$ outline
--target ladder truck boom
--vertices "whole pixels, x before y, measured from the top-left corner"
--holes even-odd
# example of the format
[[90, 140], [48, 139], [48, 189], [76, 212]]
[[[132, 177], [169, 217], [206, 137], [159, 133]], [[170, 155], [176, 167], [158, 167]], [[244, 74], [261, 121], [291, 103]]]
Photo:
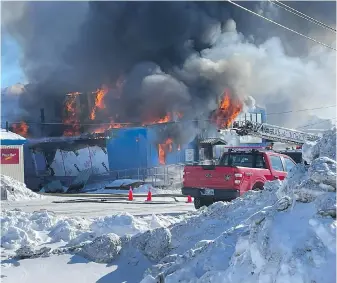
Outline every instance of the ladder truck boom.
[[266, 123], [260, 123], [249, 121], [237, 121], [233, 123], [233, 128], [230, 130], [234, 130], [240, 136], [244, 136], [248, 135], [263, 138], [268, 140], [286, 143], [293, 144], [301, 145], [308, 141], [315, 141], [320, 138], [318, 136], [299, 131], [268, 124]]

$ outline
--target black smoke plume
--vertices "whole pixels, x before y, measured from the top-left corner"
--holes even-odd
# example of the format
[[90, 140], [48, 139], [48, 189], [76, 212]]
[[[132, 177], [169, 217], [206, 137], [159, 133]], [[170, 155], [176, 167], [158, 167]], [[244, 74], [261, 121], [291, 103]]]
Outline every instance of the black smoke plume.
[[[99, 2], [5, 2], [2, 9], [3, 36], [11, 35], [19, 44], [23, 52], [21, 64], [29, 83], [19, 100], [22, 118], [31, 121], [37, 121], [40, 108], [44, 108], [47, 122], [62, 122], [65, 94], [72, 92], [91, 92], [105, 84], [110, 90], [105, 99], [106, 108], [97, 114], [97, 122], [108, 122], [111, 117], [116, 122], [140, 123], [176, 112], [183, 113], [185, 119], [193, 119], [200, 115], [205, 118], [216, 108], [216, 100], [225, 88], [231, 88], [231, 95], [243, 98], [250, 95], [258, 97], [257, 102], [269, 106], [268, 110], [278, 109], [281, 105], [289, 110], [298, 99], [289, 95], [289, 88], [294, 88], [294, 96], [306, 91], [288, 84], [273, 86], [263, 89], [261, 82], [265, 78], [253, 78], [254, 72], [264, 73], [264, 64], [253, 65], [252, 57], [259, 58], [251, 49], [271, 49], [271, 57], [282, 56], [294, 66], [293, 59], [309, 56], [311, 45], [304, 39], [293, 35], [258, 18], [224, 1], [217, 2]], [[251, 2], [240, 2], [241, 5], [292, 26], [307, 34], [316, 30], [315, 26], [309, 27], [308, 23], [265, 2]], [[335, 25], [335, 2], [286, 2], [295, 8], [314, 16], [322, 17], [329, 24]], [[51, 126], [44, 129], [45, 135], [62, 135], [62, 127]], [[265, 61], [267, 71], [273, 73], [272, 67], [279, 68]], [[279, 104], [275, 106], [274, 96], [281, 97]], [[271, 80], [277, 81], [280, 75], [276, 72]], [[122, 82], [121, 87], [116, 91], [118, 82]], [[303, 76], [301, 83], [311, 76]], [[332, 95], [328, 88], [325, 95]], [[270, 39], [276, 35], [278, 40]], [[84, 131], [91, 129], [84, 127]]]

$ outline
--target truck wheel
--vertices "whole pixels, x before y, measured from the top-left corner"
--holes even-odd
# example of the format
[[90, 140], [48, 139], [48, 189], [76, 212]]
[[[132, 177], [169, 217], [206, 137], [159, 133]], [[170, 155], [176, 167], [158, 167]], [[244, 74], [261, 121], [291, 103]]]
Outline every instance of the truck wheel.
[[196, 209], [198, 209], [204, 206], [208, 206], [207, 207], [211, 205], [212, 203], [213, 205], [213, 200], [209, 200], [204, 198], [194, 198], [194, 205]]
[[257, 191], [263, 190], [264, 188], [264, 184], [262, 183], [257, 183], [253, 186], [252, 190]]
[[202, 207], [203, 205], [201, 201], [201, 198], [194, 198], [194, 205], [195, 209], [198, 209]]

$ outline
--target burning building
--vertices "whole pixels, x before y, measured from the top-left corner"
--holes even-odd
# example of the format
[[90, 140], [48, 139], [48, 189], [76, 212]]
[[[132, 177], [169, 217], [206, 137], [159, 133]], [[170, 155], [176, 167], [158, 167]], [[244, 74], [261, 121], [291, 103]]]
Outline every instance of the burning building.
[[[27, 135], [34, 138], [64, 136], [76, 136], [84, 133], [103, 132], [112, 128], [131, 126], [142, 126], [179, 120], [210, 119], [210, 113], [216, 112], [211, 118], [214, 123], [224, 125], [242, 109], [244, 99], [248, 93], [241, 88], [239, 68], [231, 60], [214, 58], [205, 52], [216, 47], [216, 39], [232, 32], [233, 21], [227, 12], [231, 5], [215, 3], [168, 3], [132, 2], [123, 4], [111, 2], [90, 2], [85, 4], [87, 11], [82, 21], [76, 29], [76, 33], [69, 37], [70, 43], [61, 40], [60, 44], [41, 50], [53, 50], [50, 56], [58, 59], [48, 63], [47, 57], [32, 58], [27, 50], [23, 50], [27, 76], [30, 84], [25, 86], [16, 101], [20, 110], [13, 121], [25, 121], [29, 126]], [[27, 12], [36, 11], [36, 16], [28, 18], [34, 21], [53, 5], [36, 3], [28, 8]], [[216, 110], [218, 97], [226, 88], [226, 92], [220, 109]], [[37, 122], [40, 109], [44, 109], [43, 128]], [[15, 35], [21, 30], [10, 25], [6, 27]], [[41, 32], [40, 36], [49, 36], [48, 32]], [[177, 19], [177, 24], [171, 21], [172, 16]], [[117, 19], [125, 19], [122, 26]], [[40, 23], [35, 27], [44, 28]], [[68, 24], [74, 24], [73, 18]], [[38, 53], [39, 48], [32, 48]], [[217, 13], [219, 9], [224, 13]], [[28, 66], [31, 61], [32, 67]], [[61, 7], [60, 3], [55, 5]]]
[[[155, 125], [144, 127], [121, 128], [108, 130], [107, 133], [101, 134], [83, 135], [79, 137], [65, 137], [30, 140], [25, 147], [25, 156], [26, 183], [32, 188], [38, 189], [38, 185], [47, 183], [53, 180], [60, 180], [65, 186], [69, 186], [72, 181], [77, 176], [83, 171], [88, 169], [92, 169], [93, 178], [97, 180], [111, 180], [128, 177], [139, 178], [145, 178], [147, 173], [147, 169], [166, 165], [196, 161], [198, 157], [197, 145], [197, 141], [195, 133], [186, 131], [187, 134], [183, 140], [179, 134], [182, 124], [168, 123], [167, 124]], [[194, 129], [191, 125], [187, 126], [185, 123], [184, 127]]]
[[[192, 162], [197, 160], [197, 140], [193, 134], [191, 139], [182, 140], [174, 136], [174, 131], [176, 126], [174, 123], [160, 126], [156, 125], [146, 127], [124, 128], [110, 130], [108, 134], [107, 149], [109, 157], [109, 164], [110, 170], [119, 170], [156, 167], [157, 166]], [[191, 151], [193, 152], [192, 157], [187, 157]], [[167, 134], [172, 132], [172, 135]]]
[[[23, 64], [29, 82], [15, 98], [15, 104], [19, 110], [9, 121], [24, 121], [15, 128], [31, 139], [62, 137], [56, 142], [50, 141], [34, 144], [35, 158], [47, 161], [40, 166], [49, 166], [56, 175], [74, 177], [82, 168], [79, 163], [90, 164], [91, 142], [92, 137], [82, 137], [94, 133], [107, 133], [98, 146], [103, 157], [95, 158], [101, 174], [106, 171], [104, 164], [109, 172], [133, 168], [147, 168], [182, 162], [190, 162], [198, 159], [197, 139], [207, 137], [215, 137], [217, 128], [226, 128], [245, 107], [245, 99], [249, 92], [245, 87], [245, 58], [227, 56], [218, 50], [227, 50], [220, 39], [230, 37], [237, 32], [232, 7], [224, 2], [167, 2], [158, 4], [154, 2], [96, 2], [64, 4], [60, 2], [48, 3], [28, 2], [26, 9], [28, 23], [12, 21], [7, 27], [8, 31], [23, 42], [36, 36], [27, 36], [27, 26], [33, 25], [28, 31], [39, 31], [39, 41], [30, 41], [23, 45]], [[54, 16], [56, 10], [69, 13], [70, 18], [67, 30], [48, 32], [38, 19], [45, 19], [45, 11], [51, 11]], [[84, 141], [88, 144], [79, 150], [76, 144]], [[83, 18], [73, 16], [83, 8]], [[63, 21], [55, 20], [56, 26]], [[75, 150], [67, 150], [73, 146]]]
[[[110, 94], [106, 87], [93, 92], [81, 93], [70, 93], [65, 96], [63, 119], [63, 137], [36, 139], [31, 139], [27, 146], [26, 154], [32, 156], [31, 161], [28, 157], [27, 162], [35, 166], [25, 166], [31, 169], [26, 178], [35, 179], [31, 176], [43, 175], [64, 180], [70, 180], [77, 176], [81, 171], [91, 168], [94, 175], [106, 175], [109, 179], [120, 178], [115, 173], [122, 170], [139, 170], [172, 164], [193, 162], [199, 160], [199, 140], [208, 137], [216, 137], [218, 133], [217, 128], [226, 128], [237, 117], [243, 106], [242, 102], [231, 99], [230, 93], [226, 90], [220, 98], [218, 108], [208, 116], [201, 115], [201, 119], [190, 120], [185, 118], [182, 112], [169, 112], [165, 116], [157, 118], [149, 117], [141, 122], [117, 123], [110, 116], [110, 123], [102, 123], [100, 119], [106, 117], [106, 95]], [[28, 131], [25, 127], [16, 128]]]

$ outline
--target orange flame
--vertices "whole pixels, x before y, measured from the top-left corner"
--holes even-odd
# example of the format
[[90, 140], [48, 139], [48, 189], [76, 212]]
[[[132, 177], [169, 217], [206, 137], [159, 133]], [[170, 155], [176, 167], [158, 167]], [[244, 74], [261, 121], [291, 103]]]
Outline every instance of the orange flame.
[[124, 123], [126, 124], [117, 123], [116, 124], [112, 118], [110, 124], [107, 124], [100, 127], [94, 130], [94, 133], [103, 133], [108, 130], [110, 129], [114, 129], [126, 127], [130, 125], [131, 124]]
[[[122, 89], [124, 84], [124, 80], [121, 75], [116, 82], [115, 86], [112, 86], [109, 88], [105, 85], [91, 93], [95, 95], [94, 103], [88, 117], [91, 121], [96, 120], [98, 111], [106, 108], [104, 101], [107, 93], [116, 99], [120, 98], [122, 93]], [[67, 99], [65, 103], [65, 108], [67, 113], [66, 117], [63, 121], [65, 125], [69, 126], [63, 133], [68, 136], [80, 134], [80, 120], [77, 113], [76, 108], [76, 97], [81, 93], [77, 92], [67, 94]], [[183, 117], [183, 114], [179, 112], [171, 112], [164, 116], [144, 121], [143, 126], [149, 125], [156, 124], [166, 123], [171, 121], [176, 118], [179, 119]], [[117, 128], [121, 128], [126, 127], [131, 125], [131, 123], [127, 124], [123, 124], [115, 123], [112, 117], [110, 124], [103, 125], [97, 128], [92, 132], [97, 133], [102, 133], [110, 129]], [[118, 115], [116, 113], [116, 119], [118, 119]]]
[[[167, 123], [173, 120], [172, 117], [172, 116], [169, 112], [167, 115], [158, 119], [153, 119], [152, 121], [148, 121], [142, 124], [143, 126], [148, 125], [156, 124]], [[177, 116], [179, 119], [183, 117], [183, 114], [179, 112], [173, 112], [173, 115]]]
[[158, 150], [159, 162], [161, 165], [165, 165], [166, 157], [165, 151], [164, 149], [164, 145], [162, 144], [158, 144]]
[[213, 113], [212, 117], [212, 121], [220, 128], [226, 128], [231, 124], [241, 111], [243, 106], [241, 101], [236, 98], [231, 97], [229, 90], [225, 90], [224, 95], [221, 102], [220, 107]]
[[96, 93], [95, 106], [100, 109], [104, 109], [105, 108], [104, 99], [104, 98], [108, 91], [108, 89], [107, 87], [103, 85], [101, 89], [97, 89], [95, 93]]
[[24, 137], [27, 137], [27, 135], [29, 127], [23, 120], [22, 122], [15, 124], [12, 125], [12, 128], [13, 132]]
[[81, 94], [78, 92], [73, 92], [75, 93], [71, 93], [67, 94], [67, 98], [65, 102], [66, 114], [67, 118], [64, 118], [63, 123], [68, 126], [66, 130], [65, 130], [63, 134], [64, 136], [68, 136], [79, 135], [80, 133], [80, 129], [79, 120], [77, 116], [76, 109], [76, 101], [77, 95]]
[[153, 121], [152, 123], [166, 123], [170, 121], [171, 119], [170, 115], [166, 115], [165, 117], [161, 118], [158, 120]]
[[168, 138], [165, 142], [164, 144], [158, 144], [158, 152], [159, 162], [161, 165], [165, 165], [166, 163], [166, 153], [168, 152], [172, 152], [172, 148], [173, 140], [170, 138]]
[[95, 100], [95, 104], [91, 111], [90, 115], [89, 116], [90, 119], [93, 120], [96, 118], [96, 113], [97, 109], [105, 109], [104, 98], [106, 94], [107, 94], [109, 90], [108, 89], [104, 84], [101, 89], [98, 89], [94, 92], [92, 93], [96, 95]]

